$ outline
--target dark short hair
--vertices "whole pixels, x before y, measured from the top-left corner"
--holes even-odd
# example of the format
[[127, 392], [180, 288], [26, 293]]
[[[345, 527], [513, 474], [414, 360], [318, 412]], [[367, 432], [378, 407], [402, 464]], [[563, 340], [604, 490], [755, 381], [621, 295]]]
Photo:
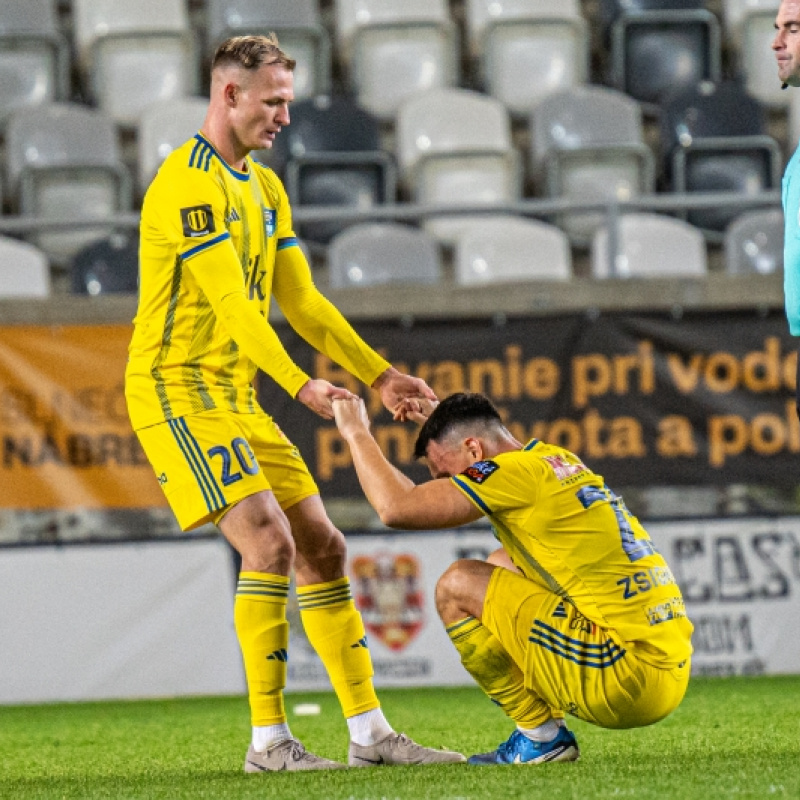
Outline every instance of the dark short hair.
[[293, 70], [296, 64], [295, 60], [290, 58], [280, 47], [277, 37], [273, 32], [265, 35], [244, 35], [230, 38], [220, 44], [216, 51], [212, 60], [211, 72], [218, 67], [227, 66], [236, 66], [253, 72], [263, 66], [277, 64], [282, 66], [289, 70]]
[[457, 425], [468, 422], [496, 423], [502, 425], [502, 420], [496, 408], [485, 395], [478, 393], [454, 393], [439, 403], [421, 428], [416, 441], [414, 451], [414, 458], [419, 459], [426, 455], [428, 446], [431, 441], [439, 441], [443, 438]]

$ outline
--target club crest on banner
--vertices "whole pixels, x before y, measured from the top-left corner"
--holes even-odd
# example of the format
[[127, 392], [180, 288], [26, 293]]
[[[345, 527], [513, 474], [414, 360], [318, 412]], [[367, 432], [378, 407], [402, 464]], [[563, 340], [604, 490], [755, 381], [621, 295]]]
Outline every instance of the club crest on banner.
[[421, 584], [421, 570], [419, 560], [411, 554], [396, 554], [380, 553], [373, 556], [357, 556], [352, 559], [350, 571], [355, 601], [360, 611], [368, 634], [377, 638], [393, 651], [397, 652], [403, 650], [419, 632], [424, 620], [424, 599]]

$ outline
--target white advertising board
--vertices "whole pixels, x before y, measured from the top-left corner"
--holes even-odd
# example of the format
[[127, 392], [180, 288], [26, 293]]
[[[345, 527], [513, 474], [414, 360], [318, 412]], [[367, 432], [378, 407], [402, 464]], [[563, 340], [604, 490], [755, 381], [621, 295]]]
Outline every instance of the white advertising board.
[[[188, 541], [0, 549], [0, 703], [135, 697], [244, 693], [245, 688], [232, 617], [235, 580], [229, 548], [220, 540]], [[682, 588], [689, 617], [695, 625], [693, 674], [713, 676], [800, 673], [800, 516], [649, 523], [647, 527]], [[348, 537], [348, 567], [354, 594], [366, 626], [378, 686], [433, 686], [471, 683], [435, 612], [435, 585], [449, 564], [459, 558], [485, 558], [498, 544], [487, 527], [454, 531], [355, 535]], [[289, 691], [328, 689], [326, 673], [304, 635], [294, 592], [290, 596]]]
[[720, 676], [800, 673], [800, 638], [796, 635], [800, 622], [800, 517], [717, 520], [650, 524], [646, 527], [672, 569], [684, 596], [688, 615], [694, 626], [692, 671], [694, 675]]
[[222, 540], [189, 541], [0, 549], [0, 703], [14, 703], [244, 693], [244, 676], [232, 619], [234, 580], [230, 552]]

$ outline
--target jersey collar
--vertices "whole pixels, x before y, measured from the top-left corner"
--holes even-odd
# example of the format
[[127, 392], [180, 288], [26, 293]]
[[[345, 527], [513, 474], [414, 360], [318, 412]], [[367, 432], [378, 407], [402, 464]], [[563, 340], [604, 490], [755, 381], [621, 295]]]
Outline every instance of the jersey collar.
[[209, 147], [222, 165], [227, 169], [234, 178], [241, 181], [248, 181], [250, 176], [250, 171], [240, 171], [235, 169], [226, 162], [221, 156], [210, 141], [200, 133], [196, 133], [194, 138]]

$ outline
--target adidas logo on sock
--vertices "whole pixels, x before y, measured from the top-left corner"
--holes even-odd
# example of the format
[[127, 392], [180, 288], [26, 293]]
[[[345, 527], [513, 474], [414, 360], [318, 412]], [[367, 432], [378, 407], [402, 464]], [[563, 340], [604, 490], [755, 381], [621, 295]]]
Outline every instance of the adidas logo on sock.
[[268, 657], [267, 655], [267, 660], [277, 660], [283, 662], [288, 662], [288, 652], [285, 648], [281, 648], [272, 652]]
[[360, 647], [368, 648], [367, 637], [365, 635], [356, 642], [350, 645], [351, 649], [356, 649]]

